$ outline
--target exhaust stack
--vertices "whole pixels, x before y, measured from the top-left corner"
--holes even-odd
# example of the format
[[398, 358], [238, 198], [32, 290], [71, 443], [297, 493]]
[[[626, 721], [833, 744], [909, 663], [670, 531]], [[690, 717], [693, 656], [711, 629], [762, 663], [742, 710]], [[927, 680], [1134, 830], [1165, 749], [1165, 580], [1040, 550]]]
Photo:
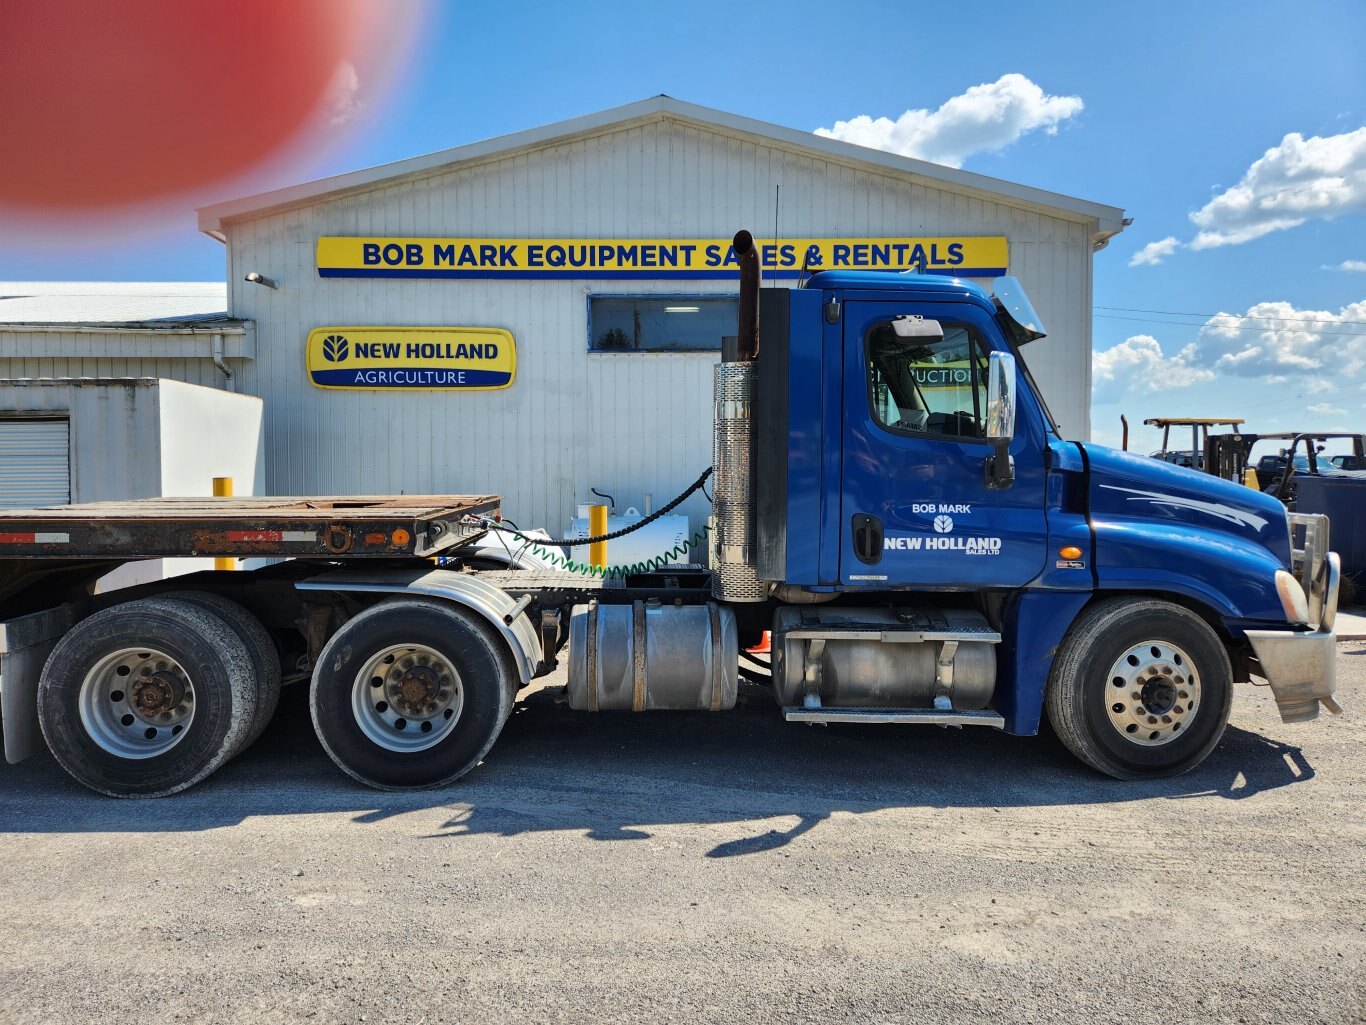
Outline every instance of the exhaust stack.
[[756, 577], [754, 528], [755, 492], [753, 476], [754, 430], [753, 407], [759, 345], [758, 303], [761, 274], [758, 251], [750, 232], [742, 230], [735, 235], [733, 247], [740, 261], [740, 289], [737, 326], [738, 360], [718, 362], [714, 372], [712, 590], [714, 597], [730, 602], [761, 602], [767, 598], [767, 586]]
[[758, 307], [761, 282], [761, 268], [758, 250], [752, 235], [747, 231], [742, 229], [733, 238], [733, 248], [739, 260], [740, 283], [737, 330], [738, 342], [738, 361], [745, 362], [756, 360], [759, 350], [759, 318]]

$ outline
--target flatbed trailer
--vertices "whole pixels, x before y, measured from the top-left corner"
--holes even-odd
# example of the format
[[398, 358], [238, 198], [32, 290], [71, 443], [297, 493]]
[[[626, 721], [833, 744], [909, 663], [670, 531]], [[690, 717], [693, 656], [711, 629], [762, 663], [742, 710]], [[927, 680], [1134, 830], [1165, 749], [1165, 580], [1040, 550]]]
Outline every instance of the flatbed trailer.
[[0, 618], [45, 599], [81, 598], [83, 590], [113, 567], [126, 562], [162, 558], [208, 557], [371, 560], [437, 557], [448, 553], [484, 533], [461, 524], [468, 517], [497, 516], [500, 499], [491, 495], [397, 496], [235, 497], [166, 497], [21, 510], [0, 510]]
[[[639, 564], [608, 573], [586, 571], [551, 550], [615, 537], [555, 541], [506, 524], [495, 495], [153, 500], [0, 513], [0, 716], [7, 760], [18, 761], [45, 744], [69, 774], [93, 790], [120, 797], [166, 796], [196, 784], [253, 742], [271, 717], [282, 684], [307, 681], [314, 731], [332, 760], [352, 778], [380, 789], [444, 786], [473, 769], [493, 746], [522, 688], [552, 670], [567, 647], [566, 704], [576, 710], [721, 712], [736, 706], [741, 658], [769, 630], [772, 660], [754, 671], [788, 721], [989, 727], [1019, 736], [1037, 733], [1045, 714], [1070, 752], [1098, 771], [1128, 779], [1177, 774], [1198, 765], [1221, 739], [1235, 682], [1265, 677], [1286, 723], [1334, 710], [1334, 628], [1341, 568], [1324, 516], [1293, 515], [1268, 495], [1180, 467], [1060, 437], [1019, 353], [1045, 331], [1018, 282], [1002, 276], [992, 295], [968, 281], [923, 274], [820, 270], [799, 289], [760, 289], [757, 246], [743, 231], [733, 245], [741, 270], [737, 332], [715, 369], [712, 464], [689, 489], [629, 529], [641, 528], [711, 482], [707, 565]], [[261, 560], [250, 571], [205, 571], [101, 594], [91, 586], [113, 567], [132, 560], [189, 555]], [[496, 570], [495, 537], [512, 559]], [[516, 555], [531, 547], [546, 557], [537, 565]]]
[[166, 497], [0, 512], [0, 558], [131, 559], [204, 556], [318, 558], [358, 558], [433, 557], [468, 537], [458, 526], [464, 517], [496, 515], [500, 499], [491, 495], [388, 496], [256, 497]]

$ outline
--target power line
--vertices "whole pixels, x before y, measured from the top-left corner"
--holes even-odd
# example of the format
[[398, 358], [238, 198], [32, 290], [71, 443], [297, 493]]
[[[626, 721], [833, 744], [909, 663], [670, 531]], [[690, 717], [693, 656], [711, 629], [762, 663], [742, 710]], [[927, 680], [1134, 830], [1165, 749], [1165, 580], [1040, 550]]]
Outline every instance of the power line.
[[1096, 306], [1092, 310], [1106, 310], [1114, 312], [1156, 314], [1166, 316], [1180, 316], [1210, 319], [1218, 317], [1231, 319], [1291, 323], [1303, 325], [1310, 324], [1340, 325], [1350, 324], [1366, 326], [1366, 320], [1331, 319], [1327, 320], [1305, 320], [1301, 318], [1267, 317], [1231, 314], [1226, 312], [1210, 313], [1183, 311], [1171, 311], [1129, 308], [1104, 307]]
[[1252, 317], [1239, 313], [1192, 313], [1188, 310], [1146, 310], [1132, 309], [1127, 306], [1092, 306], [1098, 310], [1111, 310], [1116, 313], [1158, 313], [1173, 317], [1231, 317], [1235, 320], [1282, 320], [1289, 324], [1334, 324], [1338, 321], [1328, 320], [1314, 320], [1306, 321], [1301, 317]]
[[[1206, 325], [1196, 322], [1187, 322], [1138, 317], [1129, 317], [1112, 314], [1097, 313], [1093, 315], [1099, 318], [1161, 325], [1199, 328]], [[1338, 331], [1316, 330], [1313, 333], [1321, 337], [1342, 337], [1361, 338], [1366, 337], [1366, 331]], [[1366, 329], [1366, 321], [1342, 321], [1332, 322], [1320, 321], [1311, 323], [1332, 324], [1360, 324]], [[1259, 318], [1236, 318], [1234, 319], [1254, 320]]]

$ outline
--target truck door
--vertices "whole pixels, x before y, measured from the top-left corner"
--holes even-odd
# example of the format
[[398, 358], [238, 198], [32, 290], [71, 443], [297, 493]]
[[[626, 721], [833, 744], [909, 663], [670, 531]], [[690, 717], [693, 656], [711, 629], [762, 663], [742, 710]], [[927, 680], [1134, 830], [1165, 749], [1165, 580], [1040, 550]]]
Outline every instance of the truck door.
[[[983, 466], [990, 452], [985, 437], [988, 353], [1005, 348], [998, 324], [984, 310], [966, 303], [848, 301], [843, 318], [844, 417], [842, 423], [840, 582], [850, 588], [1020, 586], [1037, 576], [1044, 567], [1046, 540], [1043, 427], [1017, 381], [1021, 401], [1012, 452], [1017, 473], [1013, 487], [989, 489]], [[941, 322], [943, 340], [915, 337], [894, 328], [894, 319], [910, 315]]]

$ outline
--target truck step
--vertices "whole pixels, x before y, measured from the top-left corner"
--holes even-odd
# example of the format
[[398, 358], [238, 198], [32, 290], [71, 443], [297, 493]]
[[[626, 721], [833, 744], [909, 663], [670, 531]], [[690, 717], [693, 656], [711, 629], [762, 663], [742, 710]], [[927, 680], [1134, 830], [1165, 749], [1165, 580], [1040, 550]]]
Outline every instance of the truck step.
[[783, 711], [784, 717], [788, 722], [829, 723], [916, 724], [960, 727], [967, 726], [984, 726], [1004, 729], [1004, 719], [998, 712], [987, 710], [951, 710], [896, 708], [849, 708], [784, 706]]
[[962, 626], [950, 629], [929, 628], [922, 625], [891, 626], [875, 623], [839, 622], [789, 628], [782, 633], [782, 637], [793, 640], [808, 640], [870, 641], [884, 643], [905, 643], [909, 644], [942, 641], [950, 641], [997, 644], [1001, 642], [1001, 634], [987, 627], [978, 628]]

